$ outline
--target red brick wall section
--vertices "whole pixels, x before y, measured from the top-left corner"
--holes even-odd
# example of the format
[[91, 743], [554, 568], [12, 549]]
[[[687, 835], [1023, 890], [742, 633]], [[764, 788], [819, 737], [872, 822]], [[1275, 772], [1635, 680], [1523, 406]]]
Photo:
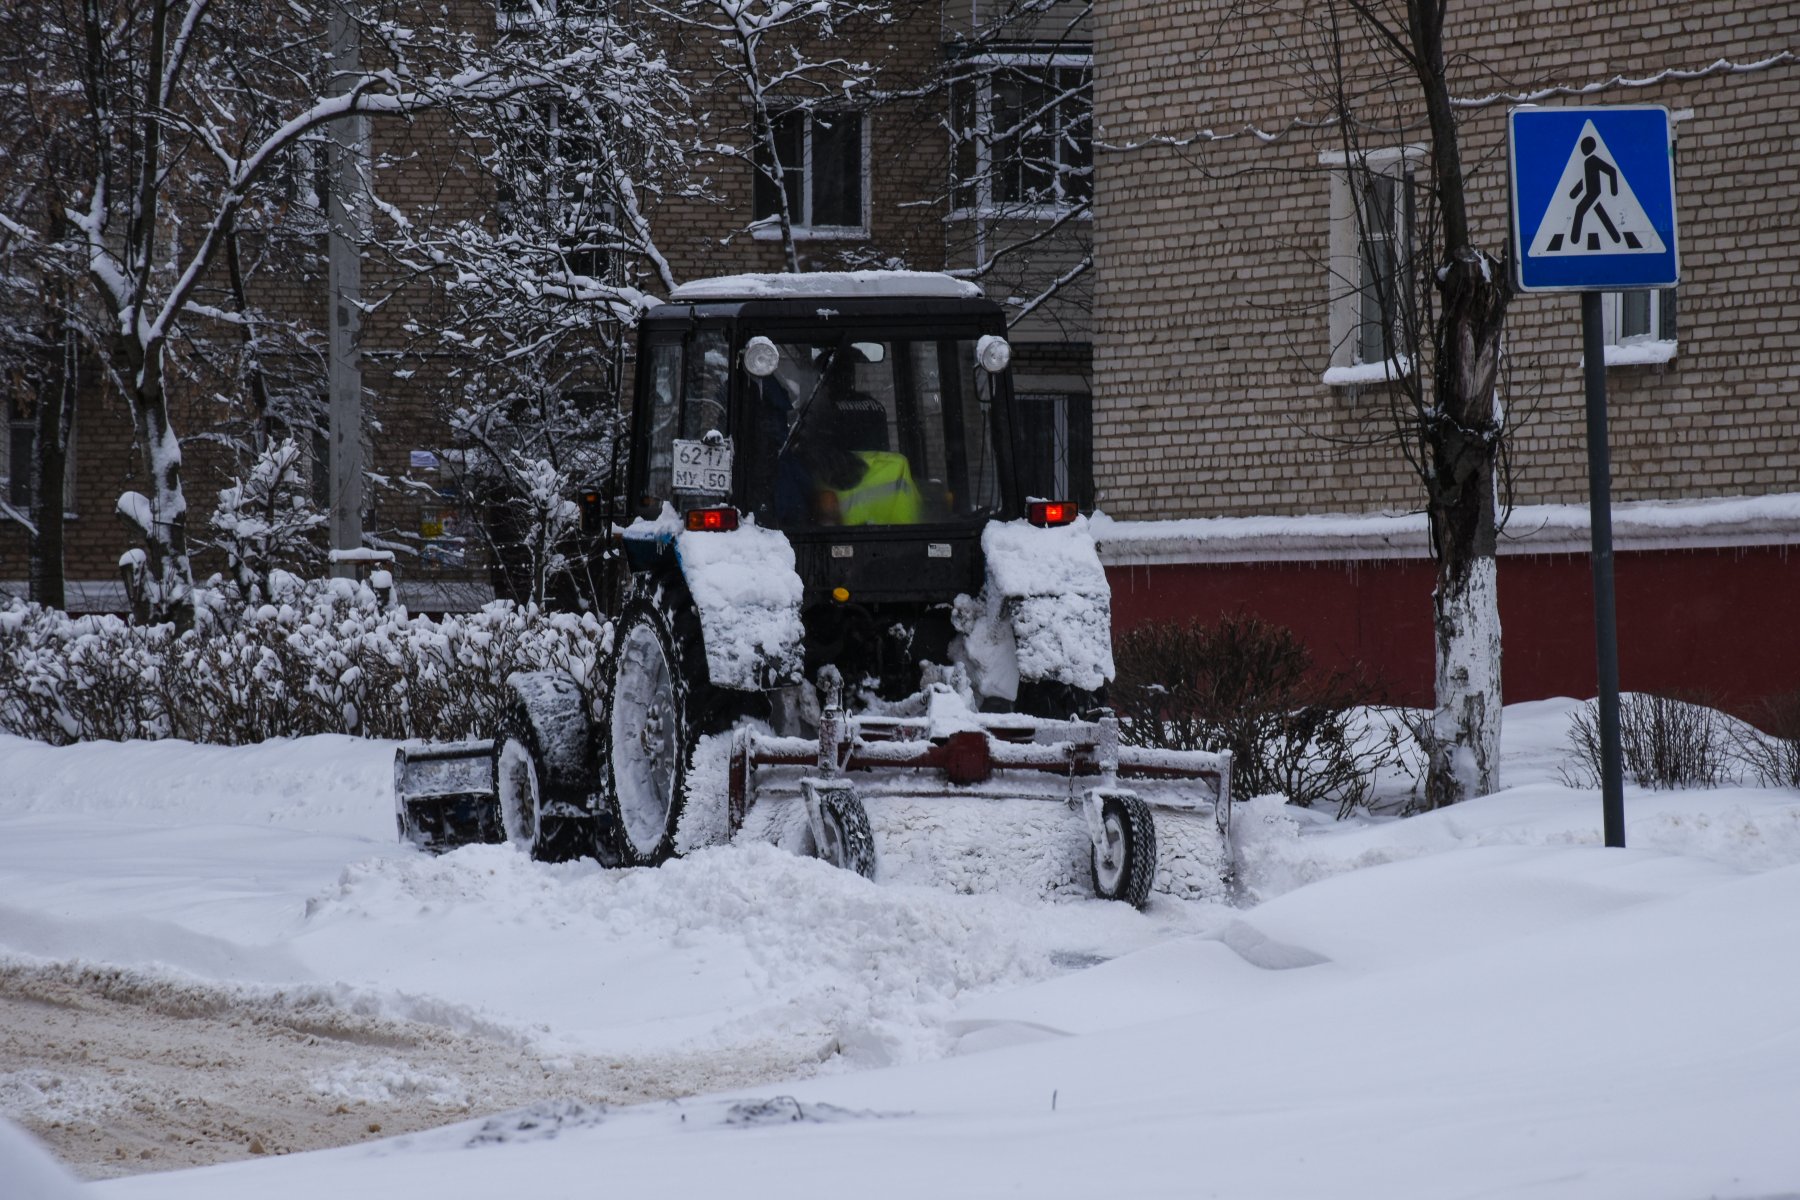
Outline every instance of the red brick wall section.
[[[1800, 690], [1800, 634], [1795, 625], [1796, 596], [1800, 596], [1800, 546], [1620, 552], [1615, 557], [1621, 684], [1625, 691], [1676, 693], [1709, 699], [1744, 714], [1764, 697]], [[1154, 621], [1209, 622], [1234, 613], [1251, 613], [1293, 629], [1325, 669], [1358, 661], [1372, 668], [1389, 701], [1411, 705], [1429, 705], [1433, 689], [1432, 564], [1422, 559], [1351, 562], [1194, 564], [1109, 567], [1116, 632]], [[1593, 697], [1596, 675], [1590, 560], [1584, 555], [1502, 555], [1499, 582], [1504, 651], [1503, 690], [1508, 703], [1559, 696]]]

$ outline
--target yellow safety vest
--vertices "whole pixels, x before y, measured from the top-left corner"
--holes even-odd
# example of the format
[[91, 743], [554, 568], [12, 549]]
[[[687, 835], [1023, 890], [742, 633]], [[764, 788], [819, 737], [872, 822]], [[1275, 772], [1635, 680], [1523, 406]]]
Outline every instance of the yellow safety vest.
[[911, 475], [910, 466], [904, 454], [886, 451], [857, 451], [857, 456], [867, 465], [863, 477], [854, 487], [835, 491], [841, 523], [846, 526], [867, 525], [902, 525], [919, 523], [923, 517], [923, 501]]

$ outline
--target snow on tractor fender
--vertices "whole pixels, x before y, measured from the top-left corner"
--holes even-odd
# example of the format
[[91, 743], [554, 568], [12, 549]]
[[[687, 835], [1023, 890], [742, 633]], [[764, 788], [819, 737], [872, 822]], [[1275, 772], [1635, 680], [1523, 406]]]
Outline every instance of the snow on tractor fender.
[[981, 537], [987, 579], [980, 597], [958, 596], [953, 614], [976, 691], [986, 696], [1016, 700], [1020, 680], [1058, 683], [1086, 692], [1095, 692], [1113, 679], [1115, 671], [1111, 642], [1110, 588], [1086, 517], [1078, 517], [1070, 525], [1040, 528], [1025, 520], [988, 523]]
[[671, 550], [699, 618], [709, 679], [717, 687], [748, 691], [798, 682], [802, 671], [804, 630], [801, 618], [803, 591], [792, 546], [781, 532], [760, 527], [749, 517], [734, 531], [687, 532], [669, 505], [655, 521], [639, 519], [625, 530], [626, 544], [639, 543], [638, 555]]

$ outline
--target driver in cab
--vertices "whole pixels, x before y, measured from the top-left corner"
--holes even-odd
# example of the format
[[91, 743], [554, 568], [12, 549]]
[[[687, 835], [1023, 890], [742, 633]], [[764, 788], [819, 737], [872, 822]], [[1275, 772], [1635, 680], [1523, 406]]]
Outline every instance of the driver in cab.
[[817, 524], [846, 526], [918, 524], [924, 520], [925, 503], [905, 455], [889, 449], [888, 411], [877, 398], [855, 387], [852, 369], [832, 370], [822, 402], [804, 420], [798, 458], [810, 481], [810, 511]]

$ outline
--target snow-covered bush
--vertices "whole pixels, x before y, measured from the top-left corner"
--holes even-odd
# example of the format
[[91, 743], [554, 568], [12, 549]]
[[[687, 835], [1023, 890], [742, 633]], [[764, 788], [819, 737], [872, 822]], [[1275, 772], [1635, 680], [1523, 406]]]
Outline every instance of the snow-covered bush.
[[[1713, 707], [1666, 695], [1628, 693], [1620, 696], [1620, 752], [1624, 778], [1642, 787], [1668, 789], [1710, 787], [1729, 780], [1732, 774], [1728, 763], [1729, 721]], [[1572, 752], [1571, 768], [1564, 770], [1565, 779], [1573, 786], [1599, 787], [1602, 776], [1602, 752], [1597, 702], [1590, 702], [1572, 718], [1570, 737]]]
[[382, 607], [369, 587], [347, 580], [301, 582], [277, 569], [269, 577], [270, 602], [234, 612], [212, 605], [194, 629], [177, 635], [172, 626], [135, 626], [113, 617], [80, 617], [17, 602], [0, 611], [0, 728], [47, 742], [168, 737], [225, 744], [330, 732], [389, 738], [485, 736], [496, 732], [507, 701], [506, 679], [515, 672], [549, 669], [566, 671], [585, 687], [600, 685], [599, 663], [610, 650], [611, 628], [590, 615], [556, 614], [496, 601], [479, 612], [433, 620]]
[[1232, 750], [1234, 794], [1246, 797], [1279, 792], [1299, 807], [1331, 802], [1343, 817], [1367, 801], [1378, 769], [1403, 765], [1402, 722], [1357, 722], [1356, 712], [1372, 704], [1374, 689], [1359, 673], [1315, 671], [1310, 653], [1291, 631], [1252, 616], [1231, 616], [1213, 625], [1161, 623], [1140, 626], [1117, 639], [1114, 651], [1118, 675], [1109, 695], [1120, 720], [1121, 739], [1131, 744], [1176, 749]]

